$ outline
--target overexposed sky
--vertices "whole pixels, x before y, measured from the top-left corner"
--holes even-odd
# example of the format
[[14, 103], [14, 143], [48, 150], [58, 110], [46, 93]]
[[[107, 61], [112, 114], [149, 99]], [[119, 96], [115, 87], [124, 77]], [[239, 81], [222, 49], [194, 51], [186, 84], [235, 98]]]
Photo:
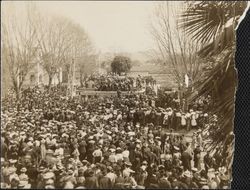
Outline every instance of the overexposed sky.
[[50, 11], [55, 12], [71, 18], [85, 28], [94, 42], [97, 48], [103, 52], [108, 51], [124, 51], [133, 52], [135, 51], [146, 50], [152, 47], [151, 37], [149, 33], [148, 27], [150, 15], [152, 11], [154, 2], [139, 1], [135, 2], [131, 1], [125, 2], [127, 1], [104, 1], [106, 2], [96, 1], [91, 2], [89, 1], [74, 1], [76, 2], [68, 1], [64, 1], [62, 2], [57, 1], [53, 2], [39, 2], [40, 7]]
[[[97, 50], [104, 52], [130, 52], [145, 51], [152, 49], [153, 43], [149, 30], [150, 17], [153, 11], [155, 2], [151, 1], [76, 1], [36, 1], [37, 7], [44, 13], [62, 15], [71, 18], [74, 22], [78, 23], [87, 31], [95, 45]], [[8, 1], [7, 3], [11, 3], [16, 5], [16, 7], [21, 7], [25, 5], [25, 1], [21, 2], [16, 1], [12, 2]]]

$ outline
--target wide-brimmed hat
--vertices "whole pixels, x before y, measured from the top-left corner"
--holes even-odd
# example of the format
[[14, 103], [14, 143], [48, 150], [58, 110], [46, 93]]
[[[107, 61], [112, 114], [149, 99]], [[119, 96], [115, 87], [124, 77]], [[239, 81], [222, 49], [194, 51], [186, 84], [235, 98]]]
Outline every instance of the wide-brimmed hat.
[[50, 172], [48, 172], [44, 174], [43, 177], [45, 179], [49, 179], [54, 177], [54, 173]]
[[180, 148], [176, 146], [174, 146], [174, 149], [178, 151], [179, 149], [180, 151]]
[[199, 183], [203, 185], [206, 185], [208, 182], [206, 178], [200, 178], [200, 179]]
[[45, 169], [45, 167], [44, 166], [40, 166], [38, 170], [39, 172], [43, 172]]
[[194, 172], [198, 172], [198, 169], [193, 167], [193, 168], [190, 169]]
[[85, 189], [87, 188], [83, 186], [79, 186], [74, 189]]
[[82, 163], [90, 163], [86, 160], [82, 160]]
[[127, 162], [126, 160], [125, 165], [129, 166], [132, 166], [132, 163], [128, 161]]
[[148, 165], [148, 163], [145, 159], [142, 163], [142, 165]]
[[141, 143], [141, 140], [137, 139], [136, 138], [136, 143]]
[[10, 164], [14, 164], [18, 161], [14, 159], [10, 159], [9, 162]]
[[96, 142], [94, 140], [90, 140], [89, 142], [90, 144], [94, 144]]
[[190, 178], [191, 178], [191, 174], [190, 171], [185, 171], [183, 174], [183, 176]]
[[46, 184], [45, 189], [54, 189], [56, 188], [52, 185], [47, 185]]
[[52, 179], [50, 179], [46, 181], [45, 185], [53, 185], [54, 184], [54, 180]]

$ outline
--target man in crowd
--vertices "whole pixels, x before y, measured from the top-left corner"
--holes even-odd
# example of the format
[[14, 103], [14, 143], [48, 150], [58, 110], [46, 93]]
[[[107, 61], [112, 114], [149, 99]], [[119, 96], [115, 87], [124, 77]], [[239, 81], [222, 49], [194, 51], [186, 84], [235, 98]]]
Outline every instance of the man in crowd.
[[[8, 188], [92, 188], [189, 188], [193, 187], [200, 188], [206, 185], [213, 187], [223, 187], [229, 182], [227, 169], [223, 166], [223, 156], [218, 153], [215, 157], [208, 153], [204, 158], [205, 168], [194, 168], [199, 166], [197, 159], [200, 152], [192, 147], [190, 143], [185, 142], [185, 136], [181, 137], [177, 134], [165, 132], [164, 123], [165, 114], [167, 114], [167, 125], [176, 130], [176, 123], [181, 122], [181, 119], [173, 121], [168, 120], [176, 113], [169, 108], [159, 108], [151, 106], [146, 102], [154, 97], [132, 95], [118, 98], [102, 98], [94, 97], [85, 102], [76, 97], [72, 98], [66, 98], [63, 91], [53, 89], [42, 92], [38, 89], [29, 89], [19, 102], [20, 112], [15, 108], [16, 102], [10, 98], [4, 101], [1, 116], [2, 120], [1, 131], [1, 147], [3, 152], [1, 156], [1, 188]], [[216, 173], [216, 177], [207, 177], [208, 172], [211, 176]]]

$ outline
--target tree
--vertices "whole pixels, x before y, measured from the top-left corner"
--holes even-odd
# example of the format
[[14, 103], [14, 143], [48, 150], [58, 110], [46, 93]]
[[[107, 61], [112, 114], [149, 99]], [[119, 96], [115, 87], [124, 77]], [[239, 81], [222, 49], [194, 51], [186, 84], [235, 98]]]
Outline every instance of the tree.
[[153, 37], [154, 41], [156, 45], [156, 49], [152, 51], [151, 55], [156, 59], [160, 60], [166, 64], [170, 64], [173, 69], [173, 73], [175, 77], [177, 83], [179, 87], [183, 85], [184, 77], [186, 73], [192, 82], [194, 82], [199, 78], [201, 65], [197, 52], [199, 48], [199, 43], [193, 41], [188, 37], [186, 33], [179, 28], [177, 24], [178, 23], [177, 16], [178, 15], [177, 8], [174, 3], [168, 2], [159, 2], [156, 7], [152, 18], [151, 27], [151, 33]]
[[68, 50], [65, 54], [65, 60], [64, 65], [67, 69], [68, 75], [68, 80], [69, 88], [72, 88], [70, 87], [74, 82], [75, 77], [74, 75], [77, 68], [79, 71], [80, 77], [80, 81], [81, 85], [83, 85], [83, 81], [84, 73], [92, 67], [90, 66], [95, 66], [96, 58], [96, 54], [93, 45], [89, 36], [85, 30], [84, 29], [84, 28], [70, 20], [68, 20], [68, 25], [66, 29], [68, 34], [70, 37], [69, 45]]
[[39, 49], [40, 51], [39, 56], [43, 67], [47, 73], [49, 78], [48, 86], [50, 87], [52, 83], [52, 79], [59, 73], [59, 68], [63, 66], [67, 60], [65, 55], [69, 52], [71, 45], [71, 37], [68, 28], [70, 26], [70, 22], [71, 21], [66, 18], [62, 17], [43, 17], [40, 15], [37, 21], [34, 21], [39, 32], [36, 37], [39, 45]]
[[111, 64], [111, 66], [112, 72], [116, 73], [120, 75], [123, 72], [128, 72], [131, 68], [131, 59], [129, 57], [121, 56], [116, 56], [113, 60]]
[[1, 40], [2, 52], [2, 60], [9, 70], [13, 88], [15, 92], [17, 101], [19, 101], [26, 75], [35, 64], [37, 56], [38, 49], [38, 45], [35, 37], [37, 32], [30, 19], [31, 15], [31, 10], [26, 6], [26, 15], [22, 18], [18, 17], [17, 19], [16, 11], [15, 7], [11, 7], [14, 9], [8, 9], [6, 6], [4, 10], [7, 12], [3, 12], [3, 19], [1, 23], [2, 29], [2, 36]]
[[202, 1], [198, 2], [191, 2], [182, 15], [181, 18], [180, 26], [185, 29], [192, 38], [194, 40], [203, 44], [199, 52], [199, 56], [206, 60], [208, 60], [213, 63], [208, 65], [210, 66], [204, 73], [201, 79], [194, 84], [194, 86], [199, 93], [196, 95], [191, 94], [192, 98], [189, 100], [193, 101], [200, 96], [210, 94], [214, 103], [213, 110], [206, 110], [218, 115], [218, 125], [216, 129], [212, 128], [211, 134], [208, 138], [212, 139], [211, 143], [209, 146], [209, 150], [214, 150], [214, 148], [219, 147], [221, 152], [228, 152], [228, 146], [230, 150], [226, 159], [228, 160], [228, 164], [232, 162], [233, 140], [233, 134], [234, 102], [235, 88], [237, 84], [236, 81], [236, 73], [234, 67], [235, 37], [235, 29], [239, 18], [246, 8], [247, 2], [239, 1], [225, 1], [221, 2]]

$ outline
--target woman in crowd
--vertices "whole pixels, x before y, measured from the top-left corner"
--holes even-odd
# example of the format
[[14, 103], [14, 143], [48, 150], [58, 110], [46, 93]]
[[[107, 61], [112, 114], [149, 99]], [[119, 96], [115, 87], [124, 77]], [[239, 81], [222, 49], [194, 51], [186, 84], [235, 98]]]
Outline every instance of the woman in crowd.
[[[172, 112], [173, 108], [156, 108], [149, 105], [149, 99], [146, 95], [142, 97], [132, 94], [126, 97], [114, 98], [92, 98], [87, 102], [83, 102], [78, 98], [64, 98], [64, 91], [52, 90], [42, 92], [38, 89], [29, 89], [20, 101], [19, 110], [10, 105], [16, 105], [16, 102], [9, 99], [4, 101], [1, 115], [2, 121], [1, 130], [2, 134], [1, 145], [2, 150], [1, 159], [1, 188], [51, 188], [106, 188], [200, 188], [205, 186], [221, 188], [229, 184], [228, 172], [223, 164], [223, 156], [218, 153], [214, 158], [212, 153], [207, 153], [204, 159], [200, 148], [203, 144], [199, 143], [191, 144], [185, 141], [185, 136], [180, 137], [172, 131], [166, 134], [165, 125], [176, 130], [176, 126], [186, 128], [183, 124], [183, 115], [179, 109]], [[193, 121], [199, 117], [195, 115], [191, 119], [193, 124], [189, 127], [199, 128], [198, 124]], [[168, 121], [170, 117], [175, 117], [182, 116], [174, 122]], [[194, 138], [200, 136], [201, 130], [196, 133]], [[138, 104], [132, 104], [137, 100]]]

